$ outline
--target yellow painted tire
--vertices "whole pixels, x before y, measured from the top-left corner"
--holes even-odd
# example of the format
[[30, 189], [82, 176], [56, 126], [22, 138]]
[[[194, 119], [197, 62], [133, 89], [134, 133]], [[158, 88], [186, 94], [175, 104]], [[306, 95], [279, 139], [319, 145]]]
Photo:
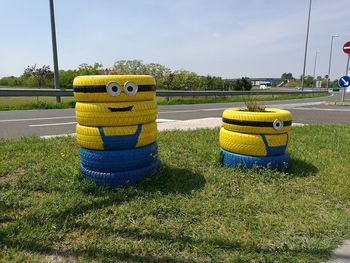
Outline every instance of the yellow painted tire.
[[292, 116], [290, 112], [285, 110], [270, 108], [266, 108], [266, 112], [249, 112], [242, 108], [231, 108], [224, 111], [222, 117], [223, 122], [222, 126], [226, 129], [235, 132], [239, 132], [253, 134], [278, 134], [287, 133], [291, 129], [292, 121]]
[[[90, 76], [79, 76], [74, 79], [73, 84], [74, 96], [77, 101], [86, 102], [116, 102], [139, 101], [147, 101], [155, 99], [156, 91], [156, 84], [155, 80], [152, 76], [146, 75], [94, 75]], [[122, 90], [125, 86], [123, 85], [129, 81], [133, 82], [138, 85], [138, 92], [134, 95], [127, 95], [124, 90], [118, 95], [114, 96], [110, 95], [107, 91], [107, 87], [109, 83], [114, 82], [118, 83]]]
[[157, 114], [157, 107], [156, 102], [154, 99], [153, 101], [135, 102], [106, 103], [83, 103], [79, 102], [75, 104], [77, 122], [82, 125], [89, 126], [97, 127], [99, 126], [103, 127], [108, 126], [124, 126], [142, 124], [152, 122], [156, 120]]
[[[128, 136], [135, 134], [139, 125], [130, 126], [114, 127], [90, 127], [77, 124], [76, 129], [77, 142], [81, 147], [89, 149], [98, 150], [118, 150], [125, 149], [136, 148], [144, 146], [151, 144], [155, 142], [157, 137], [157, 126], [156, 122], [150, 122], [152, 123], [143, 124], [140, 133], [137, 137], [135, 142], [130, 142], [130, 138]], [[120, 136], [121, 143], [116, 143], [112, 145], [107, 146], [103, 139], [101, 135], [100, 129], [103, 129], [103, 134], [107, 137], [116, 136]]]
[[280, 155], [284, 154], [290, 139], [288, 133], [282, 134], [267, 135], [259, 134], [251, 134], [234, 132], [221, 128], [219, 137], [220, 147], [228, 151], [239, 154], [253, 156], [271, 156]]

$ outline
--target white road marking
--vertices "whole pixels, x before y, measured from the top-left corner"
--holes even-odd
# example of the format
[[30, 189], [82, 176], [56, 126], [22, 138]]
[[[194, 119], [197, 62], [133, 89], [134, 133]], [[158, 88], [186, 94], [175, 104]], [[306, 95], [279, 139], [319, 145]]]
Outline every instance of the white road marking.
[[62, 116], [60, 117], [52, 117], [36, 118], [19, 119], [2, 120], [0, 120], [0, 122], [10, 122], [27, 121], [31, 121], [44, 120], [61, 119], [71, 118], [75, 118], [75, 116]]
[[67, 122], [65, 123], [56, 123], [42, 124], [28, 125], [30, 127], [42, 127], [50, 126], [54, 126], [69, 125], [78, 123], [76, 122]]
[[325, 103], [325, 101], [321, 101], [319, 102], [315, 102], [303, 103], [299, 103], [283, 104], [279, 104], [271, 105], [267, 104], [267, 107], [272, 108], [289, 109], [294, 109], [298, 107], [310, 106], [315, 105], [321, 105]]
[[71, 133], [69, 134], [64, 134], [52, 135], [48, 135], [40, 136], [40, 138], [45, 139], [55, 138], [60, 137], [67, 137], [74, 136], [77, 134], [75, 133]]
[[177, 120], [167, 119], [159, 119], [159, 117], [156, 121], [157, 123], [172, 122], [176, 121]]
[[308, 124], [298, 123], [292, 123], [292, 126], [301, 126], [301, 127], [306, 125]]
[[323, 108], [315, 108], [301, 107], [303, 108], [296, 107], [298, 108], [294, 108], [294, 110], [307, 110], [322, 111], [331, 111], [346, 112], [350, 112], [350, 109], [341, 109], [333, 108], [335, 109]]

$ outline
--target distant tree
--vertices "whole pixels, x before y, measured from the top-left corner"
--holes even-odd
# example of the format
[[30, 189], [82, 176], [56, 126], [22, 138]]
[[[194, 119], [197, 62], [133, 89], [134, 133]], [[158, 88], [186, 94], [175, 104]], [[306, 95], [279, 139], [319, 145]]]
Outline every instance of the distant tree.
[[245, 77], [243, 77], [241, 78], [241, 82], [242, 90], [244, 91], [248, 91], [252, 89], [252, 83], [249, 78]]
[[214, 75], [213, 79], [214, 83], [214, 89], [217, 90], [223, 90], [224, 88], [224, 82], [222, 78], [220, 77], [215, 77]]
[[170, 69], [160, 64], [156, 63], [145, 64], [146, 70], [144, 71], [148, 73], [147, 74], [151, 75], [156, 78], [164, 78], [169, 75], [170, 75], [171, 71]]
[[305, 76], [304, 83], [305, 87], [311, 87], [309, 88], [313, 87], [314, 82], [314, 78], [312, 76], [308, 75], [309, 76]]
[[79, 76], [79, 74], [77, 70], [61, 70], [59, 71], [59, 75], [60, 83], [61, 87], [72, 87], [74, 78], [78, 76]]
[[37, 82], [37, 86], [42, 87], [44, 87], [46, 84], [48, 80], [53, 79], [53, 73], [50, 69], [50, 66], [46, 65], [41, 66], [43, 67], [38, 68], [36, 64], [32, 66], [27, 66], [27, 67], [24, 71], [23, 76], [26, 77], [34, 77], [36, 82]]
[[242, 79], [238, 79], [233, 82], [233, 89], [237, 91], [247, 91], [251, 90], [252, 86], [252, 83], [249, 78], [245, 77], [240, 78]]
[[224, 83], [225, 87], [225, 90], [232, 90], [234, 89], [235, 81], [236, 80], [225, 80], [225, 85]]
[[78, 75], [94, 75], [98, 74], [98, 71], [103, 69], [103, 65], [101, 63], [95, 62], [94, 65], [90, 65], [86, 63], [80, 64], [78, 69], [77, 71]]
[[174, 76], [173, 85], [173, 89], [186, 90], [193, 90], [198, 89], [198, 88], [200, 85], [200, 78], [196, 73], [185, 70], [178, 70], [173, 72]]
[[166, 76], [165, 77], [164, 84], [167, 89], [172, 89], [172, 85], [175, 77], [175, 74], [173, 73], [171, 73]]
[[205, 89], [209, 90], [213, 90], [215, 88], [214, 85], [215, 81], [214, 77], [208, 74], [205, 78]]
[[113, 69], [116, 70], [122, 74], [148, 74], [148, 71], [146, 65], [141, 61], [143, 60], [119, 60], [114, 63]]
[[291, 80], [294, 79], [292, 73], [283, 73], [281, 77], [283, 79]]

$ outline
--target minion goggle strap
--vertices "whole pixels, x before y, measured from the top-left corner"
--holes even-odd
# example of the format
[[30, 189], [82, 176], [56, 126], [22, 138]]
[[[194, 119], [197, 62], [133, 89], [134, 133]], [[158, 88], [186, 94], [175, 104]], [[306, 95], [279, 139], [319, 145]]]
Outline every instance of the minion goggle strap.
[[[100, 93], [107, 92], [107, 88], [106, 85], [99, 85], [97, 86], [73, 86], [73, 88], [74, 92], [87, 93]], [[138, 85], [138, 89], [137, 92], [143, 92], [156, 91], [156, 85]]]
[[285, 121], [284, 121], [277, 119], [273, 122], [252, 121], [240, 120], [232, 119], [222, 118], [222, 121], [227, 124], [230, 124], [240, 126], [262, 127], [274, 128], [276, 130], [282, 129], [284, 127], [291, 126], [292, 122], [291, 120]]

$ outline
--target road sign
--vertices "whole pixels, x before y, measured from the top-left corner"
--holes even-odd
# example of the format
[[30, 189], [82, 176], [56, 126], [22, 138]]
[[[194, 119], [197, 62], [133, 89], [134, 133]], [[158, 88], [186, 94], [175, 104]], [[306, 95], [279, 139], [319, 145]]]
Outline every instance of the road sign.
[[345, 53], [350, 55], [350, 41], [346, 43], [345, 43], [343, 47], [344, 54]]
[[316, 83], [316, 88], [321, 88], [322, 86], [322, 81], [321, 80], [317, 80]]
[[341, 77], [338, 81], [338, 83], [339, 87], [344, 88], [348, 88], [350, 85], [350, 77], [348, 76], [345, 76]]

